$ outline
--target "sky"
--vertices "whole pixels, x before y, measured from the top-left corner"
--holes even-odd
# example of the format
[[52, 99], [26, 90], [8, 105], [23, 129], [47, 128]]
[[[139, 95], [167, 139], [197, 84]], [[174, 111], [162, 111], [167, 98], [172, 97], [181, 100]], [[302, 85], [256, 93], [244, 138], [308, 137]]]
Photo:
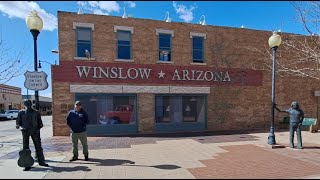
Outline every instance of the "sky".
[[[47, 61], [41, 63], [42, 68], [38, 71], [43, 71], [48, 75], [47, 80], [49, 85], [47, 89], [39, 91], [40, 96], [51, 97], [52, 92], [51, 79], [51, 64], [59, 64], [59, 55], [51, 52], [53, 50], [58, 50], [57, 11], [78, 12], [80, 8], [84, 14], [99, 14], [115, 16], [122, 16], [125, 8], [125, 12], [128, 17], [158, 20], [165, 20], [168, 14], [172, 22], [183, 22], [197, 24], [201, 18], [206, 24], [211, 26], [242, 27], [250, 29], [273, 31], [277, 31], [303, 34], [303, 29], [297, 18], [297, 14], [294, 8], [289, 1], [0, 1], [0, 33], [1, 39], [10, 50], [10, 55], [13, 56], [22, 51], [21, 64], [25, 63], [24, 72], [5, 83], [8, 85], [20, 87], [23, 95], [27, 94], [34, 95], [34, 90], [27, 90], [24, 86], [25, 78], [24, 74], [25, 70], [34, 71], [34, 59], [33, 38], [25, 22], [25, 17], [30, 13], [32, 9], [36, 10], [43, 21], [43, 28], [38, 36], [37, 45], [37, 52], [38, 60], [43, 61]], [[10, 57], [2, 57], [1, 60]]]

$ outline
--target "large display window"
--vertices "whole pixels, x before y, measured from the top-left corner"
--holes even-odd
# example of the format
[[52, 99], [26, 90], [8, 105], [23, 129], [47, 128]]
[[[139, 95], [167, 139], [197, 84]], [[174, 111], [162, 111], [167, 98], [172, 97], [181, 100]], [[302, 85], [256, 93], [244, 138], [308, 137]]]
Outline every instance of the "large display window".
[[136, 125], [136, 95], [122, 95], [100, 94], [76, 94], [75, 99], [82, 101], [82, 106], [87, 112], [89, 116], [89, 121], [90, 119], [89, 125], [93, 125], [110, 126], [117, 124], [118, 125], [131, 124]]
[[205, 122], [205, 115], [206, 111], [205, 100], [205, 96], [201, 95], [173, 95], [175, 96], [169, 95], [156, 95], [155, 99], [156, 109], [155, 108], [156, 116], [155, 114], [156, 119], [156, 123], [178, 123], [199, 122]]

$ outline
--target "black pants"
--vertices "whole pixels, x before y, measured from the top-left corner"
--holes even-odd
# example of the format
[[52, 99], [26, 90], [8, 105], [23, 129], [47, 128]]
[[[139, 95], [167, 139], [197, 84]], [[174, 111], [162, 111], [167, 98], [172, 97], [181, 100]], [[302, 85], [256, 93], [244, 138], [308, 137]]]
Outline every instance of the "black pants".
[[302, 142], [301, 129], [301, 125], [300, 125], [297, 123], [290, 123], [290, 147], [294, 147], [294, 133], [296, 130], [297, 138], [298, 146], [296, 147], [301, 148], [302, 148]]
[[42, 147], [41, 145], [40, 130], [32, 131], [34, 132], [27, 131], [23, 130], [25, 131], [22, 131], [23, 141], [23, 149], [30, 149], [29, 146], [29, 140], [31, 135], [32, 141], [33, 141], [36, 152], [37, 157], [38, 159], [38, 163], [41, 164], [45, 163], [45, 160]]

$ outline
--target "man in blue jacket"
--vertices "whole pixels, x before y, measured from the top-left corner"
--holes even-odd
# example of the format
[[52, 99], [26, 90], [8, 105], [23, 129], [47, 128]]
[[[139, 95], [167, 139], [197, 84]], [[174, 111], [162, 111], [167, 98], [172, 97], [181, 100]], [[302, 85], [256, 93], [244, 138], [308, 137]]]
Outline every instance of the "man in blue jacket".
[[67, 121], [67, 125], [70, 127], [71, 131], [71, 135], [73, 147], [73, 156], [70, 160], [70, 161], [74, 161], [78, 160], [78, 140], [80, 140], [83, 147], [83, 153], [86, 161], [90, 160], [89, 159], [89, 156], [87, 140], [87, 136], [86, 127], [89, 122], [88, 119], [88, 115], [86, 111], [81, 107], [81, 103], [80, 101], [76, 101], [74, 105], [74, 110], [70, 110], [66, 119]]

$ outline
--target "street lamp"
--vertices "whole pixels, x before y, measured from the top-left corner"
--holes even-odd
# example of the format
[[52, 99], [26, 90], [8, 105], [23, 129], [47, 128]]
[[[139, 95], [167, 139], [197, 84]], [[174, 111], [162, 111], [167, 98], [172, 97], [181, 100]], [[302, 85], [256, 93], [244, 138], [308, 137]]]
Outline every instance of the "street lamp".
[[56, 65], [56, 61], [55, 60], [55, 64], [53, 64], [49, 62], [41, 60], [39, 60], [38, 67], [38, 68], [42, 68], [41, 62], [42, 62], [52, 65]]
[[275, 105], [275, 78], [276, 60], [276, 51], [278, 47], [281, 43], [281, 36], [279, 35], [275, 32], [273, 32], [273, 35], [269, 38], [268, 42], [270, 47], [273, 51], [273, 57], [272, 74], [272, 119], [271, 123], [270, 132], [268, 138], [268, 144], [272, 145], [276, 144], [275, 136], [274, 131], [274, 123]]
[[[43, 26], [43, 22], [41, 18], [37, 15], [37, 11], [33, 10], [32, 10], [28, 16], [26, 18], [26, 22], [27, 26], [30, 30], [31, 34], [32, 33], [34, 41], [34, 69], [37, 73], [38, 70], [37, 63], [37, 37], [41, 30], [42, 30]], [[35, 105], [37, 110], [39, 110], [39, 97], [38, 90], [35, 90]]]

